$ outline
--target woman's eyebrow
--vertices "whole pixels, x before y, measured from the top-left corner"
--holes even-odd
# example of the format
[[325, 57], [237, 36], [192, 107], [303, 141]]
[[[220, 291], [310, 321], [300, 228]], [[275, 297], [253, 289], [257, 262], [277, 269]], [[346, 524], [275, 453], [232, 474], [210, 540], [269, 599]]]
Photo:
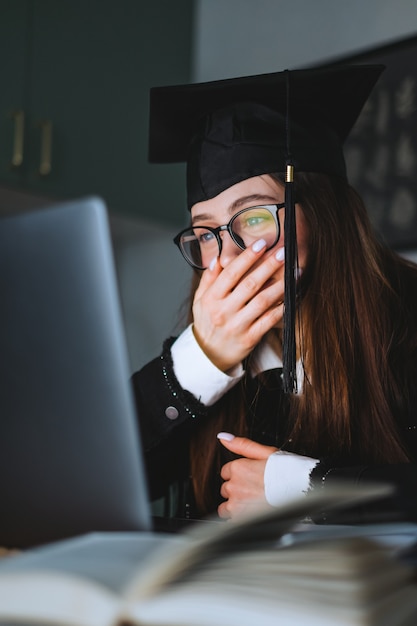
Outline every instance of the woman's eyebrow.
[[[261, 203], [272, 203], [274, 204], [278, 202], [276, 197], [268, 195], [262, 194], [253, 194], [237, 198], [227, 209], [230, 215], [231, 214], [243, 206], [249, 204], [254, 203], [254, 205]], [[209, 221], [214, 219], [213, 215], [209, 213], [202, 213], [194, 216], [191, 223], [194, 224], [205, 221]]]
[[203, 214], [198, 214], [193, 217], [192, 216], [191, 224], [193, 225], [199, 222], [201, 222], [213, 220], [213, 215], [208, 213], [201, 213]]
[[264, 194], [250, 194], [252, 195], [245, 196], [237, 199], [230, 205], [229, 210], [230, 213], [243, 205], [254, 202], [256, 204], [268, 202], [269, 203], [276, 203], [278, 202], [275, 196]]

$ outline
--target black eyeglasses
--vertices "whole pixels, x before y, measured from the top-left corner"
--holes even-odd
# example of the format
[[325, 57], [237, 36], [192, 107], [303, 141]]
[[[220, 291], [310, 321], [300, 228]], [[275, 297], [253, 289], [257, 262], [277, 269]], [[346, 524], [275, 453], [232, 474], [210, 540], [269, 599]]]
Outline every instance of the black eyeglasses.
[[272, 248], [278, 241], [280, 236], [280, 225], [277, 211], [284, 207], [285, 203], [280, 204], [266, 205], [245, 208], [234, 215], [228, 224], [214, 228], [206, 226], [195, 225], [181, 231], [173, 240], [180, 250], [185, 259], [193, 268], [202, 270], [207, 268], [212, 260], [221, 254], [222, 248], [222, 239], [220, 235], [220, 231], [227, 231], [233, 241], [242, 251], [260, 239], [265, 239], [268, 249]]

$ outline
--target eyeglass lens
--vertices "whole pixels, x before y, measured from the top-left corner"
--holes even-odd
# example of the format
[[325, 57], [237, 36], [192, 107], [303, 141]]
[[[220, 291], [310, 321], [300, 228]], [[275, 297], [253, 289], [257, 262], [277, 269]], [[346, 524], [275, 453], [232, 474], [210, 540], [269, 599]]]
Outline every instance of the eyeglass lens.
[[[276, 216], [268, 209], [264, 207], [256, 207], [238, 212], [230, 222], [228, 230], [234, 241], [241, 249], [245, 249], [261, 238], [267, 242], [267, 248], [272, 247], [279, 238], [279, 224]], [[214, 232], [205, 226], [195, 226], [182, 233], [180, 244], [185, 257], [195, 266], [203, 269], [208, 267], [213, 258], [219, 255], [220, 251], [219, 244]]]

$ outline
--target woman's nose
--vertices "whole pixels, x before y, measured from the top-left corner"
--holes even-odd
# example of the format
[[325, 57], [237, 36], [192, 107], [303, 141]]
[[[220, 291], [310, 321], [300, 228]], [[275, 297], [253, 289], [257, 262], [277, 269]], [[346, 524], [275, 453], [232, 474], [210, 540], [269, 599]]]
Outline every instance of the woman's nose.
[[242, 251], [236, 244], [232, 239], [228, 232], [221, 232], [220, 235], [222, 239], [222, 250], [220, 256], [220, 263], [223, 269], [235, 258], [239, 255]]

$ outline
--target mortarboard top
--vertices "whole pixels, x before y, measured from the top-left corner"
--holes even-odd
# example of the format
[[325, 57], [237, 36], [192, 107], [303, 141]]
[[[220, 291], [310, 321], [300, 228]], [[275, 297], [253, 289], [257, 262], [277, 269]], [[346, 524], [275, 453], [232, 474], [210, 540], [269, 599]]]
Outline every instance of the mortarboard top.
[[[199, 120], [212, 111], [240, 102], [256, 102], [286, 115], [286, 71], [265, 74], [201, 83], [152, 88], [150, 92], [150, 118], [149, 161], [156, 163], [182, 162], [187, 160], [189, 145]], [[342, 142], [346, 139], [362, 108], [385, 66], [379, 65], [347, 65], [324, 68], [290, 71], [291, 88], [290, 99], [290, 108], [295, 113], [297, 106], [314, 111], [318, 121], [324, 122], [330, 127], [334, 129]]]
[[[210, 198], [235, 183], [258, 174], [284, 171], [287, 152], [286, 116], [288, 112], [291, 124], [290, 149], [296, 171], [312, 171], [346, 176], [342, 146], [383, 69], [382, 65], [335, 66], [331, 67], [280, 72], [201, 83], [152, 88], [150, 96], [149, 162], [163, 163], [188, 161], [188, 185], [189, 206], [198, 201]], [[287, 95], [289, 108], [287, 112]]]

